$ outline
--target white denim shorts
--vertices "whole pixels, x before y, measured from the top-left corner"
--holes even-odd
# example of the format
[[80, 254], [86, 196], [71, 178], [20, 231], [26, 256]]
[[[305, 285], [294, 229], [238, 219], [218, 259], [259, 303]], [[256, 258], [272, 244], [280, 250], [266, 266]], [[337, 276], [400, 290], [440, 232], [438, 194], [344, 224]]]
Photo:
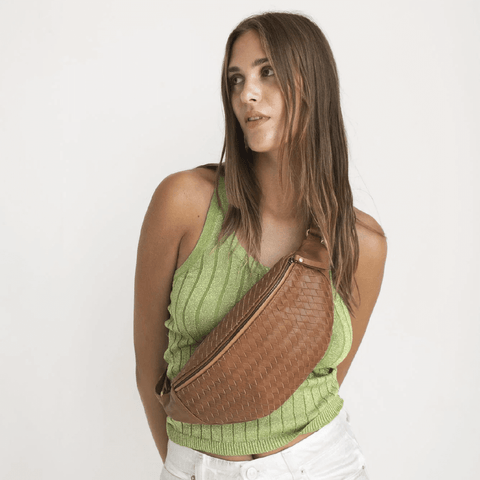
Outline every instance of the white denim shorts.
[[268, 479], [287, 480], [368, 480], [366, 469], [365, 459], [355, 438], [350, 425], [347, 412], [343, 408], [337, 417], [330, 423], [313, 434], [290, 447], [272, 455], [248, 461], [228, 461], [216, 458], [168, 440], [167, 457], [159, 480], [231, 480], [235, 479], [250, 480], [264, 480]]

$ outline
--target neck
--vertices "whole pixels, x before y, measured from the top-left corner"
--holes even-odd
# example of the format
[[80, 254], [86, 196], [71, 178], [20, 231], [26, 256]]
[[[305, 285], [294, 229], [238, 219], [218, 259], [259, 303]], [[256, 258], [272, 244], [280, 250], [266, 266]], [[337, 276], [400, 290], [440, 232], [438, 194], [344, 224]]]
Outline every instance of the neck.
[[287, 220], [298, 218], [298, 214], [294, 200], [294, 196], [284, 170], [282, 179], [280, 176], [278, 155], [270, 152], [266, 153], [254, 153], [254, 166], [255, 174], [261, 190], [260, 209], [261, 214]]

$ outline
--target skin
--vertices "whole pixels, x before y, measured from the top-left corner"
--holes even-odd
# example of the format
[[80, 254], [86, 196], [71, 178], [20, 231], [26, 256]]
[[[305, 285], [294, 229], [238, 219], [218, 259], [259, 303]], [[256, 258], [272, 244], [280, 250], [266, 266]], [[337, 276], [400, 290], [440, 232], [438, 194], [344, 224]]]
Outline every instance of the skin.
[[[154, 193], [143, 223], [138, 247], [135, 280], [134, 311], [134, 338], [137, 385], [153, 437], [163, 462], [167, 455], [166, 415], [154, 394], [154, 387], [166, 366], [163, 356], [168, 346], [168, 333], [164, 322], [169, 318], [168, 307], [174, 272], [183, 264], [194, 248], [201, 234], [215, 185], [215, 173], [205, 168], [174, 173], [162, 181]], [[260, 262], [271, 267], [283, 256], [299, 246], [305, 235], [305, 226], [299, 224], [287, 191], [282, 191], [278, 174], [277, 154], [285, 119], [284, 101], [272, 69], [268, 69], [268, 62], [253, 66], [255, 61], [266, 58], [257, 34], [251, 31], [238, 38], [233, 47], [230, 65], [236, 69], [230, 74], [237, 77], [232, 88], [232, 106], [246, 136], [247, 141], [255, 156], [255, 170], [262, 192], [260, 207], [262, 231]], [[344, 361], [338, 366], [337, 377], [341, 385], [361, 343], [380, 291], [387, 251], [386, 239], [357, 223], [360, 251], [359, 264], [355, 274], [362, 301], [354, 311], [352, 348]], [[255, 130], [246, 128], [244, 114], [256, 109], [271, 118]], [[242, 461], [267, 456], [289, 447], [310, 434], [298, 437], [282, 448], [256, 455], [233, 456], [209, 455], [232, 461]], [[382, 231], [377, 222], [367, 214], [355, 209], [358, 218], [368, 225]]]
[[[260, 262], [267, 266], [271, 267], [284, 255], [299, 245], [304, 236], [307, 227], [298, 222], [296, 212], [289, 198], [290, 192], [280, 185], [280, 178], [278, 174], [278, 153], [285, 125], [285, 105], [284, 98], [274, 72], [267, 59], [258, 35], [255, 31], [249, 31], [238, 38], [233, 46], [228, 71], [233, 70], [229, 73], [232, 107], [243, 132], [249, 148], [255, 153], [254, 169], [261, 188], [262, 196], [260, 203], [262, 230], [261, 252]], [[250, 129], [244, 118], [254, 111], [258, 111], [270, 118], [258, 128]], [[239, 241], [243, 244], [241, 232], [237, 234]], [[266, 61], [256, 66], [262, 59]], [[280, 240], [282, 247], [278, 249]]]

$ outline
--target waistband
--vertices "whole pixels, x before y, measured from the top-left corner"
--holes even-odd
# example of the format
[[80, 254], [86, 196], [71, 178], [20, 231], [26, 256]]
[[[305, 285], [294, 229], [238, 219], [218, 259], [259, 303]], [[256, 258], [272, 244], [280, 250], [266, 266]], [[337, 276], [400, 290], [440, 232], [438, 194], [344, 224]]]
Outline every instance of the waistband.
[[349, 430], [347, 411], [343, 407], [339, 414], [328, 424], [308, 437], [288, 448], [269, 456], [246, 461], [229, 461], [210, 456], [185, 446], [178, 445], [169, 439], [167, 457], [165, 463], [165, 468], [174, 475], [186, 480], [190, 480], [191, 476], [186, 476], [184, 472], [195, 472], [196, 478], [204, 478], [202, 473], [208, 470], [216, 473], [220, 479], [223, 473], [225, 476], [235, 474], [242, 478], [253, 478], [262, 472], [267, 472], [272, 477], [294, 470], [299, 471], [303, 465], [313, 458], [317, 458], [321, 452], [332, 448], [344, 438], [346, 429]]

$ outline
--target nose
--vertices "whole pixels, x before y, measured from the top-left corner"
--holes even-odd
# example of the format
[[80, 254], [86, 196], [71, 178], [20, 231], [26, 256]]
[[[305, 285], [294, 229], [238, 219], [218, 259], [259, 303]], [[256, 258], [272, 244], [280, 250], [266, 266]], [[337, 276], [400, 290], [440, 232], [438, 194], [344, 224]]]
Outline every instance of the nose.
[[242, 102], [246, 104], [251, 103], [258, 103], [261, 99], [261, 87], [259, 83], [256, 79], [246, 79], [240, 97]]

